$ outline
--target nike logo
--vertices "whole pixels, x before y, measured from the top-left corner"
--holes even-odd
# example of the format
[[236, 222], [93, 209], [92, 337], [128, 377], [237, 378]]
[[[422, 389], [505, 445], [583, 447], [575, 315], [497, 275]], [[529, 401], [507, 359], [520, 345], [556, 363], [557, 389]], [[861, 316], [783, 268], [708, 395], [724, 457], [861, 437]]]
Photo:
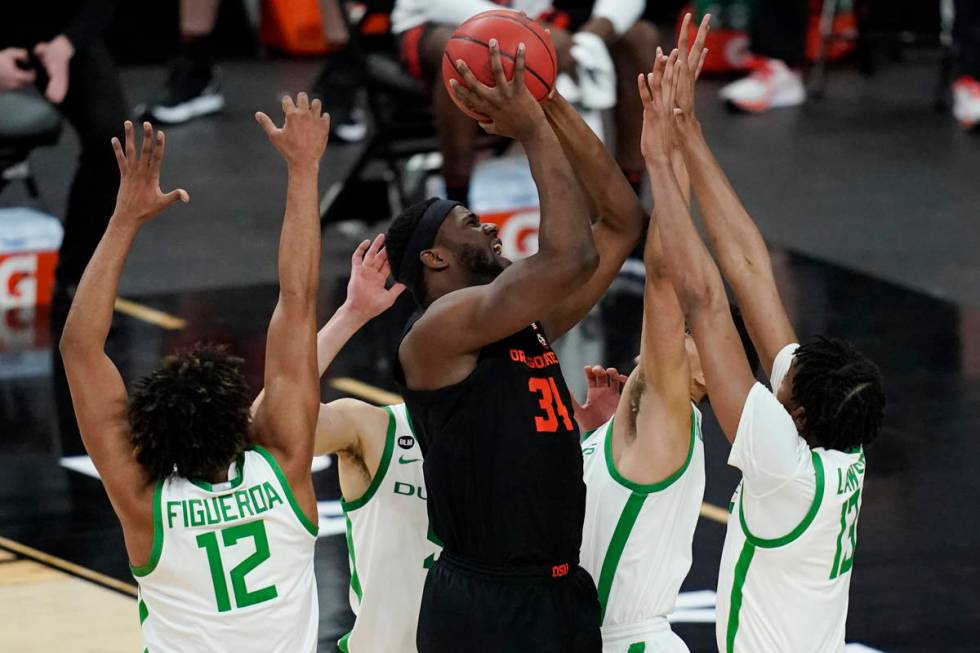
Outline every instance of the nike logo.
[[416, 458], [406, 459], [404, 455], [401, 455], [398, 461], [401, 464], [407, 464], [421, 461], [423, 459], [419, 458]]

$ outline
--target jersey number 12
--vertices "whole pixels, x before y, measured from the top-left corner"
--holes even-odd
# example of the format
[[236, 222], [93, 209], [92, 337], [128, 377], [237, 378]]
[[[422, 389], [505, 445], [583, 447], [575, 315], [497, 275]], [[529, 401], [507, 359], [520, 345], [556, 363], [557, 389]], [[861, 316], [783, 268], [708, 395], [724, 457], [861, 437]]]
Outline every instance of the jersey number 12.
[[[246, 588], [245, 576], [270, 557], [269, 544], [264, 522], [260, 520], [225, 528], [220, 531], [224, 548], [235, 546], [241, 539], [252, 538], [255, 545], [255, 552], [232, 569], [229, 574], [235, 600], [235, 607], [242, 608], [264, 602], [277, 597], [277, 591], [274, 585], [251, 591]], [[199, 535], [196, 539], [199, 548], [205, 548], [213, 584], [218, 611], [226, 612], [232, 609], [229, 596], [228, 585], [218, 543], [218, 532], [213, 531]]]
[[543, 378], [533, 377], [529, 379], [528, 386], [530, 391], [539, 395], [539, 405], [545, 412], [545, 417], [535, 416], [535, 425], [538, 432], [554, 433], [558, 430], [559, 424], [558, 417], [560, 416], [565, 430], [573, 431], [573, 425], [568, 411], [563, 402], [553, 377]]

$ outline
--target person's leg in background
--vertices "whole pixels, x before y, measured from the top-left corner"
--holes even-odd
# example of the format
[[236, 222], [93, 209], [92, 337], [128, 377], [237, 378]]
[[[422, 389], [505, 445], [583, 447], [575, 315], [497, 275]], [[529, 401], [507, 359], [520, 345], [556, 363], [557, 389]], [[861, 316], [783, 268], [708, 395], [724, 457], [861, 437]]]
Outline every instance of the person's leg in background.
[[805, 60], [806, 35], [809, 15], [809, 0], [757, 0], [752, 18], [750, 40], [750, 49], [754, 56], [750, 64], [752, 71], [747, 77], [728, 85], [721, 90], [721, 97], [733, 107], [743, 111], [759, 113], [770, 109], [800, 105], [806, 100], [806, 93], [800, 70]]
[[[616, 159], [635, 191], [639, 194], [645, 168], [640, 148], [643, 119], [643, 108], [636, 89], [637, 76], [652, 69], [657, 46], [662, 44], [658, 30], [652, 23], [640, 19], [609, 48], [616, 68], [617, 82], [617, 101], [614, 110], [616, 129]], [[666, 38], [664, 45], [671, 40]]]
[[196, 118], [223, 110], [225, 102], [220, 83], [219, 74], [214, 62], [212, 34], [217, 18], [220, 0], [180, 0], [180, 47], [178, 56], [172, 67], [165, 87], [159, 99], [149, 107], [147, 113], [150, 119], [165, 124], [180, 124]]
[[312, 94], [321, 99], [325, 111], [331, 115], [331, 138], [344, 143], [361, 142], [367, 135], [367, 124], [365, 112], [357, 105], [358, 90], [362, 84], [364, 72], [360, 61], [349, 48], [350, 36], [345, 16], [339, 0], [319, 0], [323, 15], [325, 36], [330, 50], [326, 55], [320, 71], [312, 86]]
[[119, 181], [118, 167], [110, 142], [112, 136], [123, 137], [123, 123], [128, 117], [128, 110], [119, 74], [105, 46], [98, 41], [76, 52], [70, 63], [68, 92], [59, 109], [77, 132], [80, 144], [78, 166], [69, 194], [64, 224], [64, 233], [56, 275], [56, 288], [52, 304], [51, 321], [54, 363], [54, 386], [65, 455], [83, 453], [57, 345], [77, 285], [104, 232], [114, 208]]
[[474, 120], [465, 114], [456, 106], [445, 87], [442, 77], [441, 66], [444, 50], [454, 30], [452, 26], [425, 24], [414, 28], [402, 35], [402, 57], [410, 73], [428, 83], [432, 91], [436, 128], [440, 151], [443, 157], [442, 173], [445, 181], [447, 198], [466, 204], [469, 200], [470, 180], [475, 161], [477, 130]]
[[958, 78], [953, 87], [954, 106], [953, 111], [955, 117], [965, 129], [971, 130], [980, 125], [980, 3], [975, 0], [955, 0], [954, 42], [958, 55]]

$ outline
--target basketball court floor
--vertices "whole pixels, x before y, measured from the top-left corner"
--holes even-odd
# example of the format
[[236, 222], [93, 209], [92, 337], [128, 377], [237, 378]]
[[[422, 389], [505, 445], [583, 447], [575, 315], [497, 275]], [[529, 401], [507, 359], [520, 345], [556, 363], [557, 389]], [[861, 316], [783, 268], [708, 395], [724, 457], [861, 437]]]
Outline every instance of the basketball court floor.
[[[699, 100], [708, 137], [770, 241], [783, 296], [800, 336], [821, 332], [849, 338], [881, 364], [890, 405], [884, 434], [868, 453], [868, 475], [859, 531], [848, 624], [849, 650], [899, 652], [980, 651], [980, 521], [980, 485], [974, 471], [980, 456], [980, 234], [975, 222], [980, 201], [980, 138], [960, 134], [952, 121], [931, 111], [932, 63], [914, 62], [869, 81], [845, 70], [832, 78], [829, 97], [821, 103], [763, 118], [728, 117], [715, 103], [710, 81]], [[277, 90], [297, 90], [316, 72], [312, 64], [251, 63], [225, 68], [230, 110], [217, 118], [169, 130], [165, 185], [187, 185], [193, 203], [160, 218], [141, 235], [127, 268], [108, 351], [129, 381], [149, 371], [162, 353], [201, 341], [223, 342], [246, 359], [250, 383], [258, 390], [267, 323], [276, 298], [275, 249], [283, 203], [284, 172], [251, 119], [253, 110], [275, 108]], [[138, 612], [119, 527], [94, 471], [73, 438], [60, 436], [50, 373], [50, 348], [44, 311], [4, 314], [0, 324], [0, 651], [141, 651]], [[728, 446], [710, 415], [706, 420], [707, 490], [694, 545], [694, 563], [673, 619], [675, 628], [695, 653], [714, 651], [714, 591], [729, 502], [739, 474], [725, 464]], [[619, 280], [593, 315], [557, 346], [569, 383], [581, 392], [580, 367], [588, 362], [627, 366], [637, 349], [641, 305], [635, 277]], [[328, 652], [353, 621], [347, 603], [348, 561], [334, 460], [319, 459], [314, 477], [321, 508], [316, 564], [321, 613], [320, 650]], [[398, 401], [390, 375], [391, 352], [410, 307], [402, 300], [353, 339], [323, 380], [324, 399], [353, 396], [381, 404]], [[350, 252], [360, 234], [328, 225], [324, 233], [322, 319], [342, 301]], [[48, 210], [60, 213], [74, 149], [70, 140], [35, 157]], [[141, 69], [125, 71], [134, 102], [147, 96], [163, 73]], [[341, 175], [355, 150], [332, 147], [323, 166], [324, 188]]]

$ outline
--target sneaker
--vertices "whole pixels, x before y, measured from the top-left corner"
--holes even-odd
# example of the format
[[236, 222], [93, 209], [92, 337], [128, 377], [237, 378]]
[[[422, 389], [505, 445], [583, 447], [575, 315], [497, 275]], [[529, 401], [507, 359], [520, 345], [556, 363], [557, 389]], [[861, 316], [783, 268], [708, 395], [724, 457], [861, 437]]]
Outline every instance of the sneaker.
[[980, 125], [980, 81], [970, 76], [961, 76], [953, 85], [953, 114], [964, 129], [971, 130]]
[[330, 136], [331, 140], [349, 144], [361, 142], [366, 138], [368, 131], [367, 116], [364, 110], [355, 105], [342, 110], [327, 111], [331, 114]]
[[165, 124], [177, 124], [184, 123], [198, 117], [221, 111], [226, 104], [221, 88], [219, 72], [215, 66], [197, 66], [185, 59], [177, 63], [172, 70], [162, 99], [152, 105], [146, 112], [151, 120]]
[[749, 62], [751, 72], [747, 77], [727, 85], [720, 92], [720, 97], [732, 107], [746, 112], [761, 113], [770, 109], [797, 106], [803, 104], [806, 98], [806, 91], [800, 74], [792, 70], [781, 60], [756, 57], [752, 57]]

